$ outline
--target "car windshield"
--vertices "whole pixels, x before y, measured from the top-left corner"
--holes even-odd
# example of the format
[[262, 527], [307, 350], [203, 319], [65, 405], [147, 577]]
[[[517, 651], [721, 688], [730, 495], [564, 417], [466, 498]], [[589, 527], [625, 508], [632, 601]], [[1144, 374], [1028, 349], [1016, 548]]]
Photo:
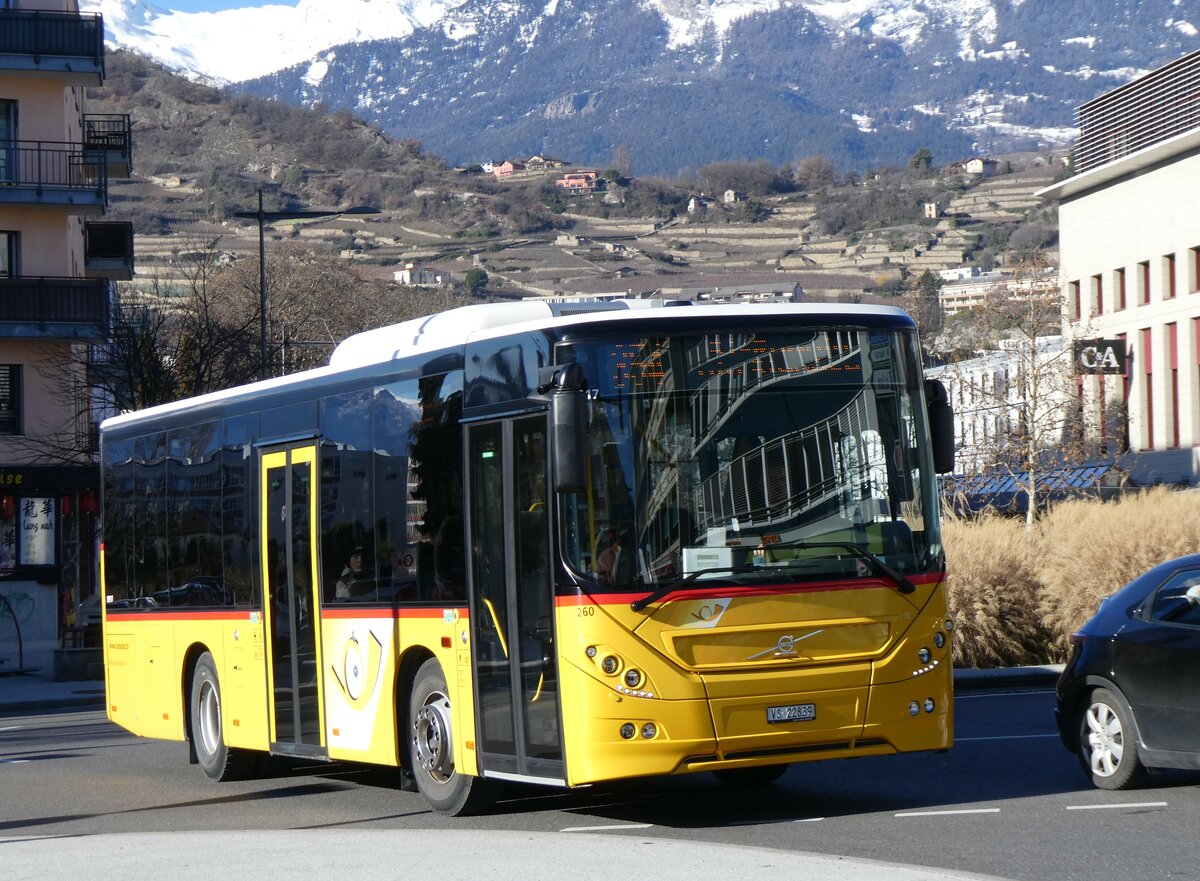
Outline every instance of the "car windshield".
[[587, 490], [562, 497], [560, 529], [566, 563], [583, 579], [616, 587], [661, 586], [680, 581], [759, 582], [767, 578], [843, 577], [922, 572], [939, 564], [941, 549], [936, 514], [935, 485], [922, 402], [918, 352], [913, 332], [822, 327], [818, 329], [708, 333], [569, 343], [560, 346], [557, 361], [582, 364], [589, 389], [589, 481]]

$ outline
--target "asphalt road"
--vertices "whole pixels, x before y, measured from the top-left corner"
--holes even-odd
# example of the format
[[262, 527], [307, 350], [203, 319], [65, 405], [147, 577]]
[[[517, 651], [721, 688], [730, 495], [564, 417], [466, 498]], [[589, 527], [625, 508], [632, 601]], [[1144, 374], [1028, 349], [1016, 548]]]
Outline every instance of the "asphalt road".
[[957, 699], [957, 743], [952, 752], [796, 765], [776, 785], [744, 789], [723, 787], [707, 774], [570, 791], [511, 788], [493, 814], [454, 820], [431, 813], [416, 794], [399, 791], [386, 770], [340, 765], [292, 765], [277, 769], [269, 779], [214, 785], [187, 763], [184, 745], [136, 739], [92, 712], [0, 719], [0, 837], [71, 837], [101, 833], [155, 833], [205, 830], [399, 830], [514, 831], [539, 835], [536, 850], [587, 832], [668, 846], [742, 845], [788, 852], [825, 854], [955, 870], [1013, 879], [1194, 878], [1200, 874], [1193, 842], [1200, 818], [1200, 775], [1156, 776], [1152, 788], [1119, 794], [1094, 790], [1056, 735], [1051, 691], [965, 694]]

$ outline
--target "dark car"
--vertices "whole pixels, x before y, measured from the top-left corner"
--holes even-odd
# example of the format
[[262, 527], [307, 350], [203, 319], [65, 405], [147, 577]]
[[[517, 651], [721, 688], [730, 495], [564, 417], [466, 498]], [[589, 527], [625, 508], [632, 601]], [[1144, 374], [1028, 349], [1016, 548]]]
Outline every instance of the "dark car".
[[1139, 576], [1103, 601], [1097, 612], [1071, 640], [1074, 649], [1057, 685], [1058, 705], [1056, 711], [1060, 733], [1067, 747], [1077, 753], [1096, 786], [1107, 789], [1127, 789], [1144, 782], [1148, 769], [1171, 768], [1200, 769], [1200, 553], [1164, 563]]

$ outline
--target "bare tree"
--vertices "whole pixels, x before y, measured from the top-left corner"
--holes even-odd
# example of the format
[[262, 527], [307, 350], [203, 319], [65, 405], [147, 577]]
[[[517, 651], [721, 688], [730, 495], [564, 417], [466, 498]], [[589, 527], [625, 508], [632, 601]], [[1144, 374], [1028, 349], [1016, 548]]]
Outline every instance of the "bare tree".
[[1062, 334], [1062, 297], [1042, 251], [1019, 263], [1012, 275], [986, 296], [984, 303], [974, 310], [974, 325], [991, 329], [994, 335], [986, 349], [929, 373], [944, 380], [951, 392], [960, 436], [960, 461], [968, 472], [1007, 471], [1027, 497], [1026, 525], [1031, 528], [1043, 503], [1039, 496], [1049, 472], [1079, 464], [1096, 453], [1095, 445], [1083, 436], [1073, 365]]

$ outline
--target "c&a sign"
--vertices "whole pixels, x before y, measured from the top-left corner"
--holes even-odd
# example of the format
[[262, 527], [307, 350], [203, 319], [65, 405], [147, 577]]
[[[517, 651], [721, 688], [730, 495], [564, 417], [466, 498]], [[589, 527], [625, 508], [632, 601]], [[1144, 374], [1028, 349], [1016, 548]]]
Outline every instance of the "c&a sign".
[[1127, 370], [1127, 360], [1126, 341], [1119, 339], [1076, 340], [1072, 346], [1076, 374], [1103, 375], [1124, 375]]

